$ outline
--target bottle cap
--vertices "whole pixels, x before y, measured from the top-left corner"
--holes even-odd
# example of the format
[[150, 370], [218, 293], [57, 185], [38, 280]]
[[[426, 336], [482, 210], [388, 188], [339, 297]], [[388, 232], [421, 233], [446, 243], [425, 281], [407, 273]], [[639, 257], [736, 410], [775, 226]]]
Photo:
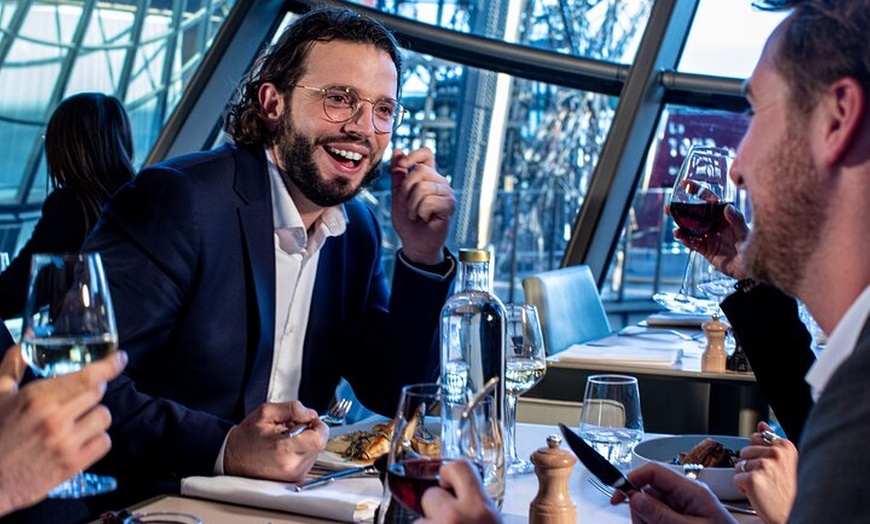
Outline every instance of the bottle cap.
[[475, 249], [465, 248], [459, 250], [459, 260], [462, 262], [490, 262], [490, 254], [488, 250], [482, 249]]

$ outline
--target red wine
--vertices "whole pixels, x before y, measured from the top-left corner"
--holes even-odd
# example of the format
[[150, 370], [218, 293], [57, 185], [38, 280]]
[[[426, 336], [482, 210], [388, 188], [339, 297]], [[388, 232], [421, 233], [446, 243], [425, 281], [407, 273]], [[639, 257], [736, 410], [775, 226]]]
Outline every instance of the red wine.
[[724, 212], [725, 206], [729, 203], [721, 202], [688, 203], [680, 202], [672, 202], [669, 207], [671, 215], [677, 225], [688, 233], [693, 236], [699, 237], [707, 235], [717, 228], [720, 222], [724, 220]]
[[408, 509], [422, 515], [421, 498], [428, 487], [439, 486], [439, 470], [442, 464], [452, 460], [440, 458], [431, 459], [427, 458], [417, 458], [393, 464], [387, 471], [387, 479], [392, 496]]

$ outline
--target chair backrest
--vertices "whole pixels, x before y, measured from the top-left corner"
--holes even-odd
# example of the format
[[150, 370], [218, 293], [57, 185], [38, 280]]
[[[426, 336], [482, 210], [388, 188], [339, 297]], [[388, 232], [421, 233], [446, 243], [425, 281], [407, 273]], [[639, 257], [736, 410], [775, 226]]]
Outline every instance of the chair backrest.
[[596, 283], [587, 265], [577, 265], [550, 271], [527, 277], [523, 281], [523, 285], [526, 301], [536, 305], [542, 326], [547, 354], [552, 355], [560, 352], [575, 344], [582, 343], [608, 335], [612, 331], [602, 304]]
[[521, 396], [517, 400], [516, 421], [522, 423], [529, 423], [551, 425], [556, 425], [560, 422], [572, 427], [578, 426], [583, 404], [579, 402], [538, 398]]

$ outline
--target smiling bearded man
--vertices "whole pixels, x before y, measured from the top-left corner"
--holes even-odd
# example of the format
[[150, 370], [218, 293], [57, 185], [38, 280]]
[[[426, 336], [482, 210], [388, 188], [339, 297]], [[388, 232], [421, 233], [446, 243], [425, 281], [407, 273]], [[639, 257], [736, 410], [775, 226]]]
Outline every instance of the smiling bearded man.
[[[354, 197], [365, 187], [380, 176], [381, 159], [373, 162], [360, 183], [355, 186], [347, 178], [335, 178], [330, 181], [321, 176], [314, 158], [314, 151], [321, 148], [328, 149], [329, 144], [336, 142], [345, 143], [355, 139], [344, 136], [321, 137], [317, 138], [306, 137], [294, 131], [292, 112], [288, 110], [282, 117], [280, 126], [276, 132], [275, 143], [279, 160], [284, 169], [283, 175], [302, 192], [307, 199], [321, 207], [332, 207], [346, 202]], [[368, 140], [362, 139], [359, 145], [371, 151], [375, 149]]]
[[[444, 248], [456, 200], [448, 181], [436, 171], [432, 150], [393, 151], [390, 162], [392, 222], [403, 245], [393, 264], [392, 286], [383, 268], [380, 225], [372, 211], [353, 196], [378, 173], [380, 162], [405, 112], [398, 100], [401, 59], [395, 39], [380, 23], [351, 11], [325, 8], [301, 16], [256, 60], [231, 105], [225, 124], [231, 144], [150, 165], [110, 202], [85, 249], [101, 252], [114, 301], [121, 345], [130, 355], [128, 372], [109, 387], [104, 400], [115, 421], [110, 432], [114, 448], [98, 468], [118, 478], [119, 491], [98, 510], [122, 507], [159, 493], [177, 491], [181, 477], [220, 474], [294, 482], [303, 478], [324, 446], [329, 432], [317, 415], [326, 409], [341, 378], [347, 379], [364, 407], [392, 416], [403, 384], [436, 380], [438, 319], [455, 273], [455, 258]], [[302, 425], [310, 428], [291, 438], [285, 430]]]

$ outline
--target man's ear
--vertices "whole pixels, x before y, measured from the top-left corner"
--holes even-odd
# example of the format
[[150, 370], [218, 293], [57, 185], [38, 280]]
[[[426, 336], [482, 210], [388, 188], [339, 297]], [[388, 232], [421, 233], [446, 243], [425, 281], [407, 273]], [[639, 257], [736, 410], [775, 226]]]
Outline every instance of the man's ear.
[[275, 131], [280, 123], [284, 110], [284, 97], [274, 84], [266, 82], [261, 85], [258, 94], [259, 101], [263, 119], [270, 131]]
[[825, 163], [829, 165], [842, 162], [843, 158], [855, 144], [858, 135], [864, 126], [867, 98], [867, 94], [860, 82], [850, 77], [844, 77], [831, 84], [821, 97], [818, 106], [820, 112], [823, 150], [822, 157]]

